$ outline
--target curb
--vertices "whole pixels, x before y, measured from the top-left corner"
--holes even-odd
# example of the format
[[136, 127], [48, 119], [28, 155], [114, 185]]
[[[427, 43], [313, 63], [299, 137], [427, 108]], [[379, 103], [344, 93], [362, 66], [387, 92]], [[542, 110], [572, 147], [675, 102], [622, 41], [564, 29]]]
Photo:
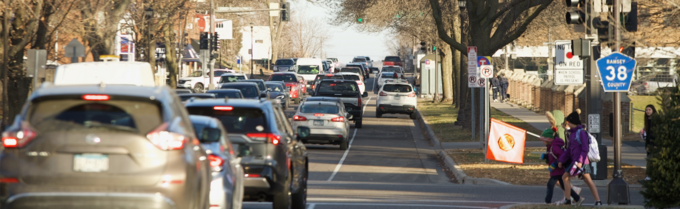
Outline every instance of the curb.
[[438, 139], [431, 128], [428, 124], [426, 119], [424, 118], [419, 110], [416, 110], [418, 117], [418, 122], [425, 127], [425, 129], [429, 138], [434, 145], [439, 147], [435, 147], [435, 151], [438, 151], [438, 155], [444, 159], [444, 163], [453, 173], [456, 178], [457, 183], [461, 184], [484, 185], [513, 185], [499, 180], [487, 178], [476, 178], [467, 176], [463, 170], [458, 165], [446, 152], [443, 148], [440, 141]]
[[[628, 208], [641, 209], [645, 209], [645, 207], [644, 206], [636, 205], [603, 205], [599, 207], [610, 208]], [[498, 208], [501, 209], [510, 209], [516, 206], [546, 206], [546, 204], [535, 203], [533, 204], [529, 203], [521, 204], [523, 203], [519, 203], [517, 204], [505, 205]], [[586, 208], [595, 207], [593, 206], [587, 206], [583, 205], [577, 208]], [[550, 205], [548, 206], [554, 207], [554, 205]]]

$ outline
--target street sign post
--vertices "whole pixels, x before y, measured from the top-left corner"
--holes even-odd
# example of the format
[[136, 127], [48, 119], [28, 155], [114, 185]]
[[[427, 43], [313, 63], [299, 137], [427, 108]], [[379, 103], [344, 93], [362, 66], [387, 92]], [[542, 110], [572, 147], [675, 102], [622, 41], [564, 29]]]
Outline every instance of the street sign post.
[[77, 63], [78, 61], [78, 57], [84, 57], [85, 52], [85, 48], [83, 44], [82, 44], [75, 38], [65, 46], [65, 57], [71, 57], [72, 59], [72, 63]]
[[605, 92], [625, 92], [629, 91], [630, 85], [632, 80], [633, 72], [636, 66], [636, 61], [632, 58], [620, 53], [616, 52], [605, 57], [601, 58], [596, 61], [599, 74], [602, 79], [603, 88]]
[[579, 56], [574, 55], [571, 51], [572, 45], [570, 40], [559, 40], [555, 42], [555, 60], [556, 58], [555, 67], [555, 85], [580, 85], [584, 83], [583, 68], [583, 62]]
[[480, 69], [480, 72], [481, 78], [492, 78], [493, 76], [493, 66], [491, 65], [482, 65]]
[[468, 46], [467, 49], [468, 54], [467, 58], [468, 62], [468, 87], [471, 88], [471, 107], [472, 131], [473, 129], [471, 136], [474, 141], [475, 135], [475, 102], [475, 98], [474, 96], [475, 92], [475, 88], [479, 87], [477, 84], [478, 75], [477, 77], [477, 46]]

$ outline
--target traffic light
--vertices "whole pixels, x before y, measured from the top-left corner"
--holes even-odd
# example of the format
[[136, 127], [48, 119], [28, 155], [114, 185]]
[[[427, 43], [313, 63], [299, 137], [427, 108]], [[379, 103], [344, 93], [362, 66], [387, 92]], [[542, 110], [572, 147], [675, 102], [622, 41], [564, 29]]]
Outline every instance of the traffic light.
[[435, 46], [433, 46], [433, 51], [436, 51], [437, 49], [437, 47]]
[[290, 3], [288, 2], [286, 2], [282, 4], [281, 17], [281, 21], [289, 21], [290, 19]]
[[363, 23], [364, 21], [364, 19], [362, 18], [358, 18], [357, 21], [359, 23]]
[[635, 42], [633, 42], [632, 45], [624, 48], [625, 47], [621, 47], [618, 51], [632, 58], [635, 58]]
[[421, 47], [420, 49], [423, 51], [427, 50], [426, 49], [425, 45], [427, 44], [424, 42], [422, 42], [420, 43]]
[[202, 32], [200, 35], [200, 49], [209, 49], [209, 39], [208, 34], [210, 34], [206, 32]]
[[583, 24], [585, 20], [585, 14], [583, 10], [582, 9], [585, 5], [585, 0], [566, 0], [566, 4], [570, 9], [571, 10], [566, 13], [566, 20], [567, 24]]
[[218, 49], [219, 48], [218, 46], [218, 42], [219, 36], [217, 32], [214, 32], [213, 36], [211, 38], [211, 50], [213, 50], [213, 51]]
[[611, 33], [610, 32], [610, 25], [608, 21], [602, 21], [600, 17], [594, 17], [592, 23], [593, 25], [597, 30], [598, 37], [601, 43], [604, 43], [609, 41]]
[[637, 19], [638, 13], [637, 15], [638, 3], [636, 2], [631, 2], [631, 11], [627, 14], [622, 14], [621, 17], [624, 18], [621, 22], [624, 24], [626, 30], [630, 32], [636, 32], [638, 28], [638, 17]]

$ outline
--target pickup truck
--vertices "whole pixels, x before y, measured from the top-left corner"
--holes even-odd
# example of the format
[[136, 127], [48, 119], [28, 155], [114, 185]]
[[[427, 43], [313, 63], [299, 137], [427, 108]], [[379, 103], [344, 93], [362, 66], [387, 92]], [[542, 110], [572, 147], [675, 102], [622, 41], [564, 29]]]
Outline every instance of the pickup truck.
[[384, 60], [383, 61], [383, 66], [403, 66], [402, 62], [400, 58], [401, 57], [395, 56], [386, 56]]
[[313, 95], [315, 97], [319, 96], [328, 97], [336, 97], [341, 99], [345, 107], [346, 111], [350, 113], [353, 116], [351, 120], [353, 120], [355, 124], [355, 128], [362, 128], [362, 117], [363, 113], [362, 108], [363, 107], [362, 100], [362, 96], [358, 84], [353, 80], [329, 79], [325, 79], [320, 81], [317, 88]]
[[672, 87], [676, 87], [677, 78], [671, 75], [656, 75], [642, 78], [634, 82], [629, 90], [634, 94], [639, 95], [645, 95], [654, 94], [659, 88]]

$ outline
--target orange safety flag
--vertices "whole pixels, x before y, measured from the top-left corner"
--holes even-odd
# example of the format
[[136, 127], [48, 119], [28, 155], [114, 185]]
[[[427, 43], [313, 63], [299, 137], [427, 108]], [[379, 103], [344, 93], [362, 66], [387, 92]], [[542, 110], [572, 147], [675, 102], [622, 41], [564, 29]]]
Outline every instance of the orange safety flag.
[[505, 162], [522, 164], [524, 155], [526, 136], [526, 130], [516, 127], [491, 117], [490, 126], [490, 131], [487, 146], [486, 158], [492, 160]]

